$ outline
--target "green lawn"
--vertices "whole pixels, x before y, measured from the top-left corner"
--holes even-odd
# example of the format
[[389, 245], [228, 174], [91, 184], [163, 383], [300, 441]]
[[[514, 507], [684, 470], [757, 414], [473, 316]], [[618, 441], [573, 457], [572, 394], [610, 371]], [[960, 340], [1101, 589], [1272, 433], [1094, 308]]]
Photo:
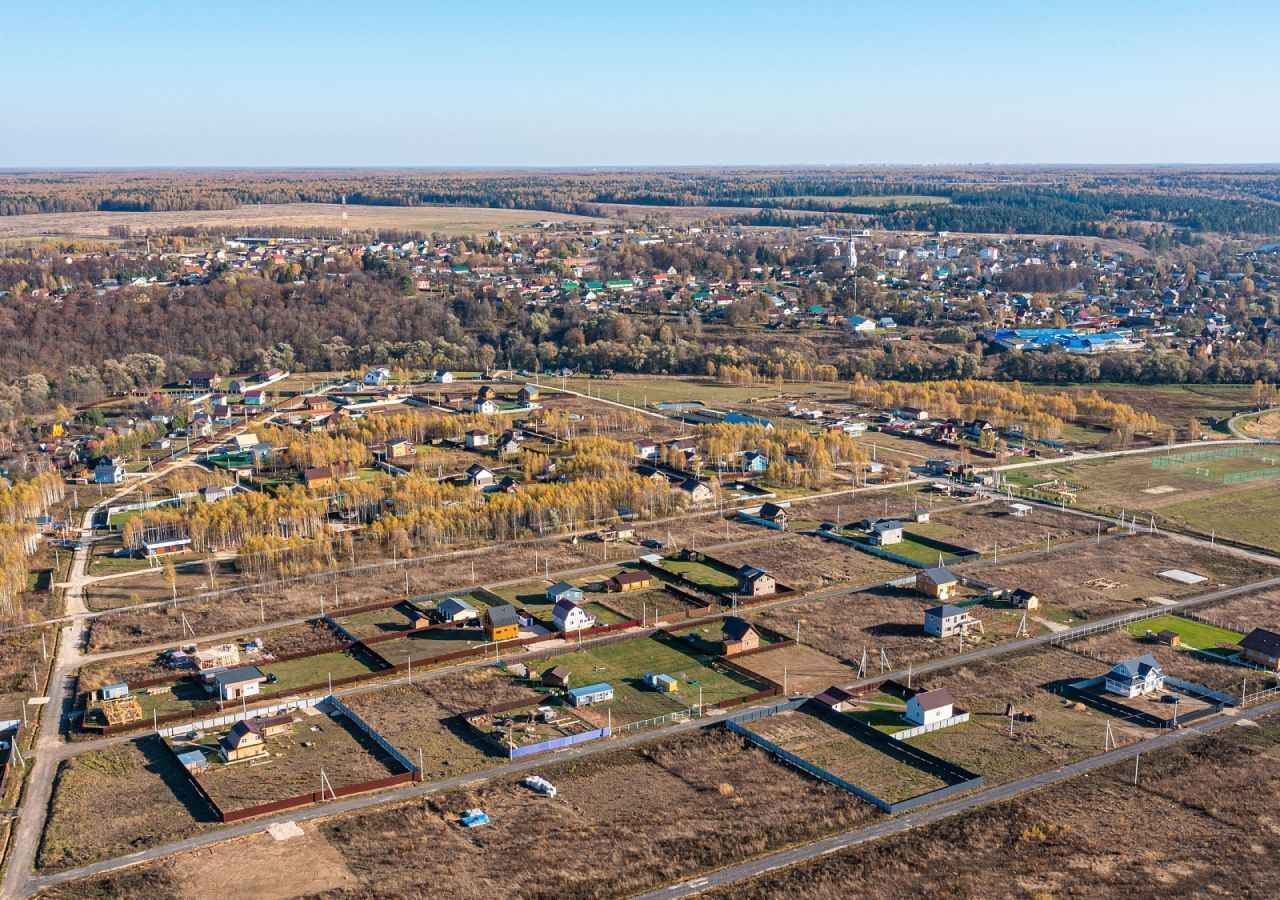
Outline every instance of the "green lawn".
[[731, 589], [737, 587], [737, 579], [733, 574], [720, 568], [701, 562], [668, 559], [663, 561], [662, 568], [675, 574], [684, 574], [692, 581], [713, 588], [724, 588]]
[[1156, 633], [1167, 630], [1180, 634], [1183, 644], [1198, 649], [1213, 649], [1221, 644], [1234, 645], [1244, 636], [1240, 633], [1174, 615], [1166, 615], [1131, 623], [1125, 626], [1126, 631], [1137, 637], [1143, 637], [1148, 630]]
[[1275, 523], [1280, 522], [1280, 486], [1272, 484], [1268, 486], [1233, 491], [1213, 497], [1170, 504], [1159, 509], [1159, 514], [1171, 521], [1208, 533], [1212, 533], [1274, 551], [1280, 551], [1280, 530]]
[[146, 559], [133, 557], [114, 557], [110, 555], [98, 555], [93, 557], [87, 573], [92, 576], [109, 575], [143, 570], [152, 567], [152, 562]]
[[[761, 690], [763, 686], [736, 673], [708, 668], [713, 659], [708, 655], [686, 651], [673, 642], [648, 638], [638, 638], [605, 646], [570, 652], [541, 661], [537, 665], [538, 672], [559, 665], [571, 671], [570, 685], [575, 687], [602, 682], [610, 684], [615, 690], [615, 700], [590, 708], [601, 712], [611, 710], [615, 725], [668, 714], [697, 704], [701, 687], [702, 702], [708, 705]], [[642, 677], [647, 672], [667, 674], [679, 681], [679, 691], [669, 694], [656, 692], [643, 687]]]
[[261, 666], [263, 672], [277, 677], [277, 683], [261, 685], [264, 692], [286, 691], [309, 685], [323, 683], [331, 676], [336, 679], [369, 673], [376, 670], [376, 663], [362, 650], [357, 649], [349, 651], [339, 651]]

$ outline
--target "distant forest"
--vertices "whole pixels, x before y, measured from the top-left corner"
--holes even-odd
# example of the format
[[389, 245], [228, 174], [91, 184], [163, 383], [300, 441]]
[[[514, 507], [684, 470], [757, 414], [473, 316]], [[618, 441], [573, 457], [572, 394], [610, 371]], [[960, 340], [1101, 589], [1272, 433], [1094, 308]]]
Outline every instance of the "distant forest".
[[352, 204], [403, 206], [458, 205], [600, 215], [612, 203], [658, 207], [723, 206], [722, 221], [764, 225], [825, 224], [843, 219], [852, 224], [890, 229], [1115, 236], [1167, 235], [1169, 242], [1190, 243], [1198, 233], [1280, 236], [1280, 168], [1238, 168], [1214, 169], [944, 169], [624, 170], [593, 172], [548, 171], [300, 170], [209, 170], [0, 172], [0, 215], [89, 211], [167, 211], [228, 209], [247, 204], [334, 203], [344, 192]]

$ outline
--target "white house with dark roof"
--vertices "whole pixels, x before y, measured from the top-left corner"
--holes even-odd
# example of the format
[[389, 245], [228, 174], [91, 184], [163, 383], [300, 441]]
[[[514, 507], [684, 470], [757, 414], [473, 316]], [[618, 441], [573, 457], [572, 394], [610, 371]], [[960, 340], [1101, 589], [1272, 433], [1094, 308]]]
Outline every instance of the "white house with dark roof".
[[952, 717], [954, 708], [953, 700], [946, 687], [932, 690], [916, 692], [907, 702], [904, 718], [913, 725], [931, 725]]
[[1108, 692], [1127, 698], [1132, 698], [1163, 689], [1165, 676], [1162, 667], [1152, 654], [1148, 653], [1116, 664], [1105, 676], [1105, 687]]

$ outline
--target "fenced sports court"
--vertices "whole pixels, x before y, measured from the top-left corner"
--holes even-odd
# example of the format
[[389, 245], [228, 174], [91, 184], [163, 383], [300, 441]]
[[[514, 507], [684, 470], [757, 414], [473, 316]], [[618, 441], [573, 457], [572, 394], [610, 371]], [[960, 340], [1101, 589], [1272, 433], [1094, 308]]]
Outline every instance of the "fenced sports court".
[[1236, 445], [1209, 449], [1159, 455], [1152, 458], [1152, 468], [1176, 470], [1180, 473], [1217, 480], [1224, 484], [1232, 484], [1280, 477], [1280, 448]]

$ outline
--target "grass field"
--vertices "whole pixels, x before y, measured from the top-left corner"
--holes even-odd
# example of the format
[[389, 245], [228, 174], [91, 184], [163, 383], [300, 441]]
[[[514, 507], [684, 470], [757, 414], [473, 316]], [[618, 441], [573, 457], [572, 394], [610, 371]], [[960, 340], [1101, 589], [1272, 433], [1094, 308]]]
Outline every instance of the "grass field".
[[1180, 635], [1182, 644], [1198, 649], [1212, 649], [1224, 645], [1234, 645], [1244, 636], [1240, 633], [1175, 615], [1167, 615], [1128, 624], [1124, 629], [1136, 637], [1143, 637], [1148, 631], [1156, 633], [1166, 630], [1173, 631]]
[[[539, 672], [554, 666], [563, 666], [571, 671], [570, 685], [576, 687], [605, 681], [614, 688], [615, 696], [611, 702], [598, 704], [579, 710], [580, 715], [603, 724], [609, 710], [615, 725], [658, 717], [698, 704], [700, 691], [703, 704], [711, 705], [723, 700], [747, 695], [761, 689], [763, 685], [728, 670], [717, 671], [710, 656], [683, 648], [672, 641], [649, 638], [638, 638], [597, 647], [577, 650], [540, 661], [537, 665]], [[675, 693], [660, 693], [644, 687], [642, 677], [647, 672], [667, 674], [678, 681], [679, 687]]]
[[[241, 227], [251, 231], [254, 227], [273, 226], [300, 230], [323, 228], [335, 231], [339, 228], [340, 207], [335, 204], [294, 203], [290, 204], [246, 206], [228, 210], [166, 212], [94, 212], [52, 213], [2, 217], [0, 221], [0, 239], [36, 236], [63, 236], [105, 238], [112, 226], [124, 226], [138, 230], [170, 231], [174, 229], [203, 226], [211, 228]], [[411, 207], [365, 206], [349, 204], [347, 208], [352, 232], [368, 229], [394, 229], [466, 235], [498, 228], [523, 230], [540, 221], [575, 222], [599, 222], [604, 220], [553, 212], [463, 207]]]
[[736, 587], [737, 579], [732, 573], [708, 563], [683, 560], [667, 559], [662, 562], [662, 568], [674, 574], [684, 574], [687, 578], [696, 583], [714, 589], [731, 589]]
[[1280, 485], [1274, 485], [1236, 490], [1218, 497], [1185, 501], [1160, 508], [1159, 515], [1170, 522], [1274, 551], [1280, 552]]
[[60, 765], [36, 863], [40, 869], [66, 868], [144, 849], [188, 836], [215, 821], [211, 809], [198, 795], [171, 753], [152, 736], [75, 756]]
[[947, 785], [947, 781], [931, 772], [905, 763], [818, 717], [802, 710], [798, 710], [756, 720], [746, 725], [750, 730], [787, 751], [889, 802], [897, 802]]

